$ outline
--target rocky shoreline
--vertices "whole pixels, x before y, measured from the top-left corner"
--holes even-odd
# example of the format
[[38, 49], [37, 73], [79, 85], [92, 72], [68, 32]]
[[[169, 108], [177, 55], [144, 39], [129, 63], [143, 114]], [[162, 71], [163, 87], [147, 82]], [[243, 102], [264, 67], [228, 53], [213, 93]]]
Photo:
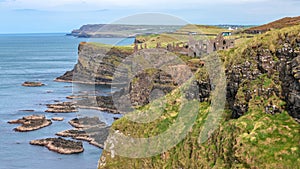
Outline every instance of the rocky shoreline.
[[[70, 137], [76, 140], [81, 140], [86, 141], [92, 145], [102, 149], [104, 148], [104, 143], [106, 140], [108, 136], [110, 127], [106, 127], [102, 128], [94, 127], [95, 128], [84, 129], [86, 130], [80, 129], [73, 129], [60, 132], [56, 133], [57, 136], [66, 137]], [[90, 133], [91, 130], [95, 130], [94, 131]]]
[[28, 116], [21, 118], [23, 119], [14, 120], [7, 122], [10, 124], [22, 124], [22, 125], [14, 129], [15, 131], [22, 132], [27, 132], [37, 130], [48, 126], [52, 124], [51, 120], [46, 118], [44, 115], [30, 115], [32, 116]]
[[104, 143], [106, 140], [108, 136], [110, 127], [105, 125], [105, 123], [100, 121], [98, 117], [85, 117], [81, 118], [76, 118], [69, 121], [70, 126], [71, 125], [76, 129], [67, 130], [60, 132], [56, 133], [57, 136], [68, 137], [70, 137], [77, 140], [82, 140], [86, 141], [95, 146], [103, 149], [104, 147]]

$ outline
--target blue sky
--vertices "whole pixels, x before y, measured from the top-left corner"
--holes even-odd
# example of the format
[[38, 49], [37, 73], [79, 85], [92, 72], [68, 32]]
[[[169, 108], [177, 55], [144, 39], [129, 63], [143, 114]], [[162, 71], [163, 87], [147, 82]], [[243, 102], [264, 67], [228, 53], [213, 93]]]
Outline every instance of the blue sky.
[[179, 0], [114, 0], [48, 0], [44, 1], [40, 0], [0, 0], [0, 33], [30, 33], [53, 32], [68, 32], [75, 28], [77, 28], [84, 24], [93, 23], [111, 23], [121, 18], [135, 14], [147, 12], [153, 12], [169, 14], [180, 17], [190, 23], [205, 24], [261, 24], [288, 16], [300, 16], [300, 0]]

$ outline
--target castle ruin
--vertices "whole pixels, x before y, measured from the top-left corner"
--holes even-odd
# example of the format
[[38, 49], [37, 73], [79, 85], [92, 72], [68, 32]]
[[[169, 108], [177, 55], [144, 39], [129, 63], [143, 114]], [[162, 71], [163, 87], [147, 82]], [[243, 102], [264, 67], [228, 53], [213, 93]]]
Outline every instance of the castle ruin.
[[[226, 39], [223, 35], [221, 32], [215, 39], [207, 40], [194, 40], [191, 36], [188, 42], [184, 42], [176, 43], [175, 45], [175, 42], [168, 44], [167, 45], [165, 49], [168, 51], [178, 53], [192, 57], [200, 57], [200, 56], [205, 54], [209, 54], [216, 51], [222, 50], [226, 50], [234, 47], [235, 45], [235, 40], [233, 39]], [[137, 43], [135, 43], [134, 46], [134, 51], [136, 52], [145, 48], [146, 50], [147, 48], [147, 44], [144, 44], [144, 48], [143, 47], [141, 43], [140, 48], [139, 50], [139, 48]], [[157, 43], [156, 48], [163, 48], [161, 44], [162, 43]]]

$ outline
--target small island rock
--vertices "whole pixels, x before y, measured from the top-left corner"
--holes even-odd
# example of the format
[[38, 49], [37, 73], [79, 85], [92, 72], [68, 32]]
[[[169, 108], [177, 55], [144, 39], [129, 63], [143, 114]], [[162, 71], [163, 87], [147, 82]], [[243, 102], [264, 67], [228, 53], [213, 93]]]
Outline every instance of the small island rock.
[[53, 117], [52, 120], [55, 121], [63, 121], [65, 119], [62, 117]]
[[22, 86], [29, 87], [40, 87], [46, 85], [40, 82], [29, 82], [27, 81], [23, 83]]
[[45, 146], [46, 147], [51, 151], [56, 152], [62, 154], [73, 154], [82, 153], [84, 150], [82, 142], [78, 142], [69, 140], [66, 140], [62, 138], [46, 138], [48, 139], [43, 139], [30, 141], [30, 144], [33, 145]]
[[46, 118], [45, 116], [41, 115], [30, 115], [32, 116], [28, 116], [24, 117], [21, 119], [9, 121], [8, 123], [13, 124], [23, 124], [13, 130], [20, 132], [25, 132], [37, 130], [48, 126], [52, 124], [51, 120], [47, 119]]

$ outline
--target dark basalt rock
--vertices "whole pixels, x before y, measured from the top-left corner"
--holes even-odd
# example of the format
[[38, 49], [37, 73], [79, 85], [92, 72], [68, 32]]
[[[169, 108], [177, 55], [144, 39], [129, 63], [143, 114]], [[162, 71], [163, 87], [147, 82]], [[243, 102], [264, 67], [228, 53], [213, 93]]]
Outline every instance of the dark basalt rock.
[[72, 82], [73, 76], [73, 71], [67, 71], [65, 74], [55, 79], [55, 81], [60, 82]]
[[51, 151], [53, 151], [62, 154], [75, 154], [83, 152], [84, 150], [82, 142], [77, 142], [60, 138], [46, 138], [48, 139], [43, 139], [30, 141], [30, 144], [33, 145], [45, 146], [46, 147]]
[[[281, 59], [286, 58], [287, 58], [286, 61], [281, 64], [279, 68], [280, 70], [280, 79], [282, 83], [282, 95], [287, 103], [286, 108], [290, 115], [299, 120], [300, 118], [300, 75], [299, 77], [300, 71], [300, 56], [295, 57], [293, 52], [291, 53], [290, 53], [285, 57], [285, 53], [278, 53]], [[285, 51], [290, 49], [282, 49], [282, 51]]]
[[45, 116], [41, 115], [31, 115], [33, 116], [28, 116], [24, 117], [21, 119], [9, 121], [8, 123], [13, 124], [23, 124], [13, 130], [20, 132], [25, 132], [37, 130], [48, 126], [52, 124], [51, 120], [48, 119], [47, 120]]

